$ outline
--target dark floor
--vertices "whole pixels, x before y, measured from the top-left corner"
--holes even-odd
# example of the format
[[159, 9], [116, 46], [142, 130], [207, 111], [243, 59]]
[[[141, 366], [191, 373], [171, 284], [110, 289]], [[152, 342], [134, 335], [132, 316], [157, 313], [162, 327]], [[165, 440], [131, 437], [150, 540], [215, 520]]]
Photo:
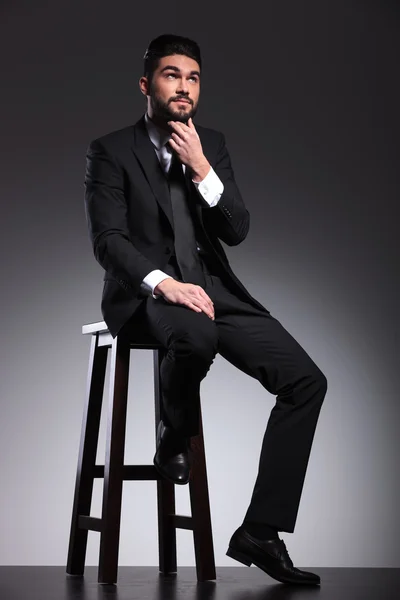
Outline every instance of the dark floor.
[[159, 574], [158, 567], [120, 567], [117, 586], [97, 584], [97, 567], [86, 567], [84, 579], [66, 575], [64, 567], [0, 567], [0, 600], [98, 600], [102, 599], [123, 600], [281, 600], [303, 600], [311, 598], [322, 600], [400, 600], [400, 569], [338, 568], [303, 568], [317, 573], [321, 578], [321, 587], [306, 587], [287, 585], [277, 582], [255, 567], [217, 567], [217, 580], [197, 583], [195, 567], [180, 567], [177, 575], [165, 578]]

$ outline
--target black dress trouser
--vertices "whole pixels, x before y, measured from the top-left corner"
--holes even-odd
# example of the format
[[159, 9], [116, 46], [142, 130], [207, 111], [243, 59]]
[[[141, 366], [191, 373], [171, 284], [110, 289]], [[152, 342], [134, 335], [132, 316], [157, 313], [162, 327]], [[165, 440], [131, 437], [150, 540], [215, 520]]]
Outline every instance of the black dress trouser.
[[[206, 375], [217, 352], [239, 369], [259, 381], [266, 390], [277, 397], [270, 414], [262, 444], [258, 473], [250, 503], [245, 518], [250, 521], [269, 524], [279, 530], [293, 533], [317, 421], [327, 388], [327, 381], [325, 376], [301, 346], [269, 312], [261, 310], [240, 298], [213, 266], [202, 261], [206, 284], [205, 290], [214, 303], [215, 321], [202, 312], [197, 312], [183, 305], [170, 303], [163, 298], [155, 299], [150, 295], [143, 304], [144, 319], [150, 331], [168, 351], [161, 364], [161, 382], [164, 413], [168, 424], [188, 436], [198, 434], [198, 410], [200, 399], [200, 382]], [[172, 260], [163, 270], [182, 281], [177, 263]]]

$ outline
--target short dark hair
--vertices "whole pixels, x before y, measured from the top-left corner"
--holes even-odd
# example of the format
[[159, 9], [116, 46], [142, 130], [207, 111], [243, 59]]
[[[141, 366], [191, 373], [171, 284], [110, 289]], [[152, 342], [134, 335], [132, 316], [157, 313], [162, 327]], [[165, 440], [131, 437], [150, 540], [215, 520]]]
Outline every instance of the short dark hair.
[[200, 49], [197, 43], [189, 38], [172, 34], [163, 34], [152, 40], [147, 49], [144, 56], [144, 76], [148, 78], [150, 83], [152, 78], [153, 74], [159, 63], [159, 59], [165, 56], [176, 54], [180, 54], [185, 55], [193, 59], [198, 63], [201, 71], [201, 56]]

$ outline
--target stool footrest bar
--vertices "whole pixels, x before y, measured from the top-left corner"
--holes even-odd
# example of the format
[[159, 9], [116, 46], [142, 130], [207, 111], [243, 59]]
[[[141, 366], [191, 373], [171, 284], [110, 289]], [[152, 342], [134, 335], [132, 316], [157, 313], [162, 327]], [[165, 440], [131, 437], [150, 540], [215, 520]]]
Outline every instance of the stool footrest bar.
[[191, 516], [186, 516], [174, 514], [170, 515], [172, 519], [174, 527], [182, 529], [193, 530], [193, 520]]
[[79, 515], [78, 522], [78, 527], [81, 529], [86, 529], [88, 530], [101, 532], [102, 531], [103, 523], [101, 518], [92, 517], [84, 515]]
[[[161, 479], [161, 475], [157, 471], [154, 465], [123, 465], [123, 475], [122, 479], [125, 481], [131, 480], [156, 480]], [[93, 476], [95, 478], [104, 478], [104, 465], [97, 465], [94, 467]]]

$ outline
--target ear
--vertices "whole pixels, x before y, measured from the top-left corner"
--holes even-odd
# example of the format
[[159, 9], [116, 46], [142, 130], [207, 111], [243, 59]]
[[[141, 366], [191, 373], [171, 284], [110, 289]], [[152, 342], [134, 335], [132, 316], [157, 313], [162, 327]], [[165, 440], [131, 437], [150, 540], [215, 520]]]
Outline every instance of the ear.
[[149, 90], [148, 82], [148, 78], [144, 76], [141, 76], [139, 80], [139, 85], [141, 92], [145, 95], [149, 95], [148, 89]]

